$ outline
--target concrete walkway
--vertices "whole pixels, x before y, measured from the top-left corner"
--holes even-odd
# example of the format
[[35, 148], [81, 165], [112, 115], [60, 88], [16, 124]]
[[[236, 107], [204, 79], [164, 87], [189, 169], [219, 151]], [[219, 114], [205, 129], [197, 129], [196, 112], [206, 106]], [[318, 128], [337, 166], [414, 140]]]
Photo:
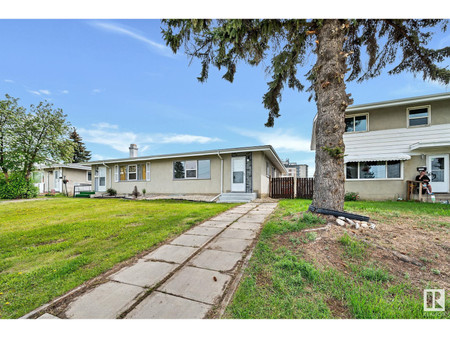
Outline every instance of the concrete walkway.
[[[219, 304], [224, 295], [225, 291], [239, 271], [241, 262], [249, 253], [250, 246], [258, 234], [263, 222], [275, 209], [276, 203], [248, 203], [227, 211], [193, 228], [139, 260], [136, 264], [126, 267], [109, 277], [107, 282], [96, 287], [76, 298], [58, 315], [62, 318], [80, 318], [106, 319], [119, 318], [165, 318], [169, 319], [184, 318], [204, 318], [213, 307]], [[41, 318], [57, 318], [45, 313]]]

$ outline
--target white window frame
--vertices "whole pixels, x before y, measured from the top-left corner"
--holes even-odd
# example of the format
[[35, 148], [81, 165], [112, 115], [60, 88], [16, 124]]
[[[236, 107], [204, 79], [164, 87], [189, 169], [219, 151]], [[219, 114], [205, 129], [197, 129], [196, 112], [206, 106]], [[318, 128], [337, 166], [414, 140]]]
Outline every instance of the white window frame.
[[119, 182], [120, 178], [120, 170], [119, 165], [115, 165], [114, 168], [114, 180], [115, 182]]
[[145, 167], [146, 165], [145, 169], [146, 167], [146, 177], [145, 181], [150, 181], [151, 167], [151, 166], [150, 162], [146, 162]]
[[[178, 160], [172, 161], [172, 179], [177, 181], [188, 180], [211, 180], [211, 161], [210, 157], [205, 159], [195, 160]], [[209, 162], [210, 168], [209, 174], [210, 174], [209, 178], [198, 178], [198, 161], [205, 161], [208, 160]], [[175, 162], [180, 162], [184, 163], [184, 178], [175, 178], [174, 175], [174, 170], [173, 170]], [[186, 169], [186, 163], [191, 161], [196, 163], [196, 167], [195, 172], [196, 170], [196, 176], [194, 177], [187, 177], [187, 171], [190, 170], [195, 170], [193, 169]]]
[[355, 117], [362, 116], [366, 116], [366, 130], [364, 131], [352, 131], [348, 132], [346, 131], [344, 132], [349, 134], [352, 133], [364, 133], [369, 131], [369, 114], [367, 111], [366, 113], [354, 114], [350, 114], [345, 116], [344, 122], [345, 124], [345, 119], [349, 118], [353, 118], [354, 126], [355, 129]]
[[[347, 165], [348, 163], [345, 164], [345, 180], [348, 181], [371, 181], [390, 180], [388, 181], [395, 180], [403, 180], [404, 172], [404, 161], [399, 159], [400, 163], [400, 177], [398, 178], [388, 178], [388, 167], [387, 162], [391, 162], [392, 160], [388, 161], [388, 160], [383, 161], [386, 163], [385, 166], [385, 173], [386, 177], [384, 178], [360, 178], [360, 164], [366, 162], [382, 162], [380, 161], [375, 160], [373, 161], [369, 161], [355, 162], [358, 163], [358, 168], [357, 170], [358, 178], [356, 178], [348, 179], [346, 173], [347, 175]], [[352, 163], [356, 163], [354, 162], [349, 162]], [[393, 160], [396, 161], [398, 160]]]
[[[138, 175], [138, 165], [136, 164], [129, 164], [131, 165], [127, 165], [127, 180], [130, 181], [137, 181]], [[132, 172], [131, 173], [133, 173], [137, 176], [136, 177], [135, 179], [130, 179], [130, 172], [130, 166], [135, 166], [136, 169], [135, 172]]]
[[[92, 170], [88, 170], [90, 171], [86, 171], [86, 181], [88, 182], [92, 182]], [[91, 173], [91, 178], [89, 181], [89, 173]]]
[[[185, 179], [197, 179], [198, 173], [198, 160], [186, 160], [185, 163], [184, 167], [185, 171]], [[195, 169], [187, 169], [187, 162], [194, 162], [195, 164]], [[187, 175], [187, 171], [192, 171], [195, 170], [195, 177], [188, 177]]]
[[[417, 128], [429, 126], [431, 125], [431, 105], [424, 105], [420, 106], [410, 107], [406, 108], [406, 113], [407, 127], [410, 128]], [[410, 126], [410, 119], [409, 114], [410, 110], [422, 109], [420, 108], [422, 108], [427, 108], [428, 112], [427, 120], [427, 124], [414, 126]], [[422, 118], [424, 117], [420, 117], [418, 118], [414, 118], [412, 119], [417, 119]]]

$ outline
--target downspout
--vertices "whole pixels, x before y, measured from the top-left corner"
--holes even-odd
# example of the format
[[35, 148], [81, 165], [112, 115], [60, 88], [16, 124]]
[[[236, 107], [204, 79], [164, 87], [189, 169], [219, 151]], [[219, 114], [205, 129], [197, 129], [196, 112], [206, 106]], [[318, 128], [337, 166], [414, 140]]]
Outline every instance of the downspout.
[[218, 150], [217, 154], [221, 161], [221, 165], [220, 184], [220, 194], [211, 199], [211, 202], [218, 198], [218, 197], [222, 195], [223, 191], [223, 160], [222, 156], [221, 156], [219, 151]]

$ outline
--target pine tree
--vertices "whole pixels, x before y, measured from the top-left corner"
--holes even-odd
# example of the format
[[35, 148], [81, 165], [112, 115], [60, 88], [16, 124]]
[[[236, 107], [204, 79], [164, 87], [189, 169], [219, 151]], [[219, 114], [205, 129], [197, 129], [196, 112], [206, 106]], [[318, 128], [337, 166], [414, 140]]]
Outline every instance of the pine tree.
[[74, 152], [72, 160], [72, 163], [76, 163], [85, 162], [89, 161], [91, 158], [91, 152], [87, 150], [85, 145], [80, 135], [77, 133], [76, 128], [73, 128], [73, 130], [70, 135], [70, 139], [74, 142]]
[[[269, 58], [271, 65], [266, 71], [273, 77], [268, 84], [268, 90], [263, 99], [264, 106], [268, 111], [267, 127], [272, 127], [276, 118], [280, 116], [279, 104], [284, 86], [301, 91], [305, 88], [297, 76], [298, 66], [309, 66], [307, 78], [311, 85], [308, 89], [316, 102], [317, 109], [316, 132], [316, 164], [313, 206], [343, 211], [345, 193], [344, 156], [345, 149], [343, 138], [345, 123], [345, 109], [353, 102], [346, 90], [346, 81], [361, 81], [378, 76], [385, 67], [394, 64], [387, 74], [397, 74], [404, 71], [422, 74], [424, 79], [449, 84], [450, 70], [438, 64], [450, 57], [450, 47], [435, 50], [426, 47], [433, 35], [431, 30], [438, 26], [445, 32], [448, 20], [386, 19], [360, 19], [356, 20], [338, 19], [260, 19], [204, 20], [200, 19], [184, 20], [162, 20], [165, 27], [162, 31], [165, 41], [175, 54], [183, 45], [187, 56], [200, 59], [202, 67], [198, 81], [207, 81], [210, 64], [219, 69], [225, 68], [224, 80], [233, 82], [238, 62], [242, 61], [255, 66]], [[315, 65], [308, 64], [310, 50], [316, 55]], [[361, 55], [367, 52], [367, 67], [363, 68]]]

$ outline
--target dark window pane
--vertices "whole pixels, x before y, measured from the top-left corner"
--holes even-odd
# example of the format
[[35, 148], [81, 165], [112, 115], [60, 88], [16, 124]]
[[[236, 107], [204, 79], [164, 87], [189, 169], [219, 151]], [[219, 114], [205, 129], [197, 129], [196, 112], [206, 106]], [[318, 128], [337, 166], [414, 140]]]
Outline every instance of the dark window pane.
[[104, 177], [100, 177], [100, 181], [99, 185], [101, 186], [105, 186], [106, 185], [105, 181], [106, 183], [106, 178]]
[[175, 161], [173, 165], [174, 169], [174, 178], [180, 179], [185, 178], [184, 166], [184, 162], [180, 161]]
[[196, 178], [197, 176], [197, 171], [195, 170], [186, 170], [186, 177], [189, 178]]
[[351, 163], [347, 163], [346, 166], [346, 178], [349, 179], [357, 179], [358, 177], [358, 164], [357, 162], [353, 162]]
[[410, 126], [414, 126], [427, 125], [428, 123], [428, 118], [426, 117], [422, 118], [412, 119], [409, 120], [409, 124]]
[[372, 162], [362, 162], [360, 165], [360, 178], [363, 179], [384, 178], [386, 178], [386, 165], [385, 161], [374, 161]]
[[388, 178], [400, 178], [401, 176], [401, 166], [400, 161], [388, 161], [387, 164], [388, 162], [387, 172]]
[[240, 172], [242, 171], [238, 172], [233, 172], [233, 183], [243, 183], [244, 181], [244, 172]]
[[409, 110], [409, 117], [412, 118], [427, 117], [428, 115], [428, 108], [421, 108], [419, 109]]
[[350, 118], [346, 118], [345, 121], [345, 132], [353, 132], [354, 130], [354, 118], [352, 117]]
[[444, 164], [444, 159], [445, 158], [442, 157], [438, 158], [433, 158], [431, 164], [431, 181], [434, 182], [444, 182], [445, 169]]
[[367, 116], [356, 116], [355, 119], [355, 131], [367, 131]]

